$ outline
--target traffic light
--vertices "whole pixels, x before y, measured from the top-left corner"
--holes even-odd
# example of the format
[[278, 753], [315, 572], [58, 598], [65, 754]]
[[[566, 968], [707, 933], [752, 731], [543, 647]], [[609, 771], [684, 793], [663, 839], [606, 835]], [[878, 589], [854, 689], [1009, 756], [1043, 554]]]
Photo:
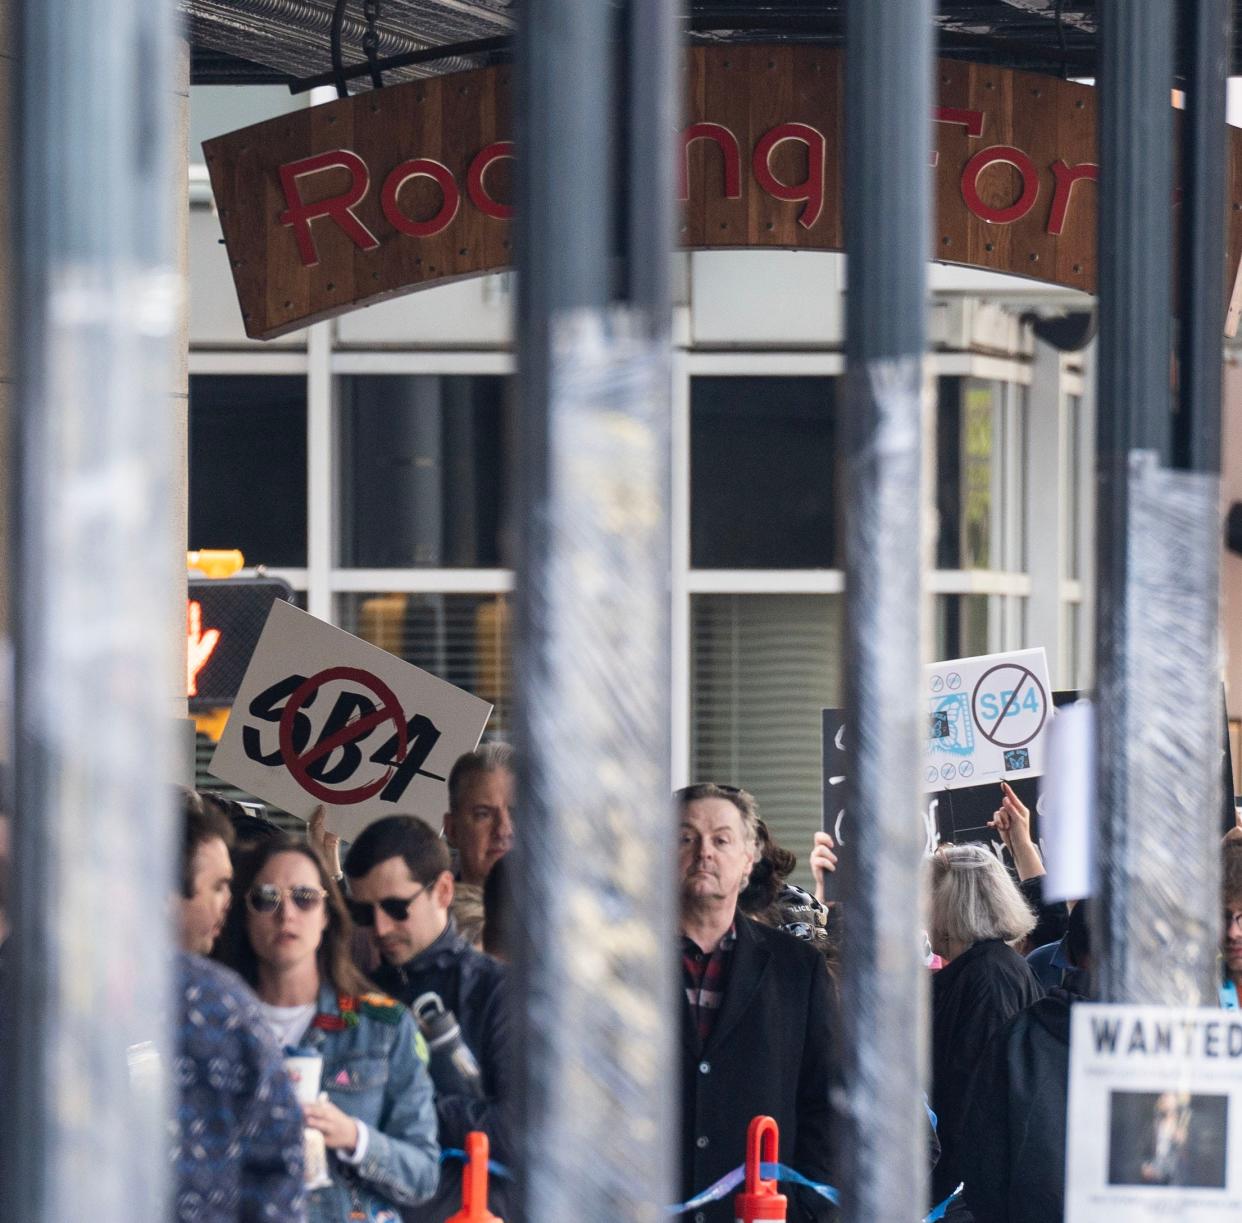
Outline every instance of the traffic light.
[[188, 585], [187, 618], [187, 695], [191, 713], [232, 705], [273, 603], [277, 599], [290, 600], [294, 591], [284, 580], [270, 577], [234, 578], [190, 578]]

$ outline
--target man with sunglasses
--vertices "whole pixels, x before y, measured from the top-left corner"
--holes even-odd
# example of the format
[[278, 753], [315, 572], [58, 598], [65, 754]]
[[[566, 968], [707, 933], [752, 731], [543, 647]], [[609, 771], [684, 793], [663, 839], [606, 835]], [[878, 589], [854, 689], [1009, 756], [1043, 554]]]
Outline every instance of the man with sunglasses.
[[[457, 930], [451, 914], [455, 884], [447, 845], [428, 824], [412, 816], [389, 816], [370, 824], [351, 846], [344, 863], [350, 911], [356, 925], [368, 932], [383, 962], [370, 976], [386, 993], [423, 1014], [438, 1008], [427, 996], [432, 994], [460, 1025], [460, 1041], [440, 1041], [431, 1035], [430, 1071], [435, 1088], [440, 1147], [463, 1150], [467, 1132], [480, 1129], [489, 1136], [492, 1158], [503, 1163], [513, 1161], [506, 1114], [512, 1100], [513, 1065], [505, 1000], [506, 969], [472, 947]], [[405, 1223], [439, 1223], [460, 1207], [460, 1164], [446, 1165], [437, 1195], [429, 1202], [404, 1212]], [[491, 1209], [501, 1217], [512, 1220], [512, 1204], [505, 1200], [504, 1184], [492, 1180]]]

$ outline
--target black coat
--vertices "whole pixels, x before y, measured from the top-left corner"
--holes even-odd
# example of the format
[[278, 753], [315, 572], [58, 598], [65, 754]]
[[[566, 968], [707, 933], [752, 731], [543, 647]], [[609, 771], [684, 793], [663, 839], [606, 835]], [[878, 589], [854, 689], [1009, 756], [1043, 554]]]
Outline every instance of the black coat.
[[961, 1163], [966, 1186], [965, 1196], [977, 1223], [1059, 1223], [1063, 1216], [1070, 1037], [1072, 995], [1057, 989], [1012, 1019], [990, 1041], [975, 1073], [963, 1132], [964, 1142]]
[[932, 993], [932, 1106], [938, 1117], [942, 1154], [932, 1173], [933, 1202], [944, 1200], [964, 1178], [960, 1157], [971, 1076], [990, 1038], [1012, 1017], [1040, 999], [1043, 991], [1029, 966], [1021, 956], [1001, 940], [986, 940], [975, 944], [934, 975]]
[[[706, 1045], [701, 1045], [685, 991], [681, 990], [682, 1032], [682, 1200], [687, 1200], [745, 1161], [746, 1130], [752, 1117], [763, 1114], [775, 1117], [780, 1129], [779, 1159], [814, 1181], [832, 1183], [829, 1091], [838, 1073], [827, 971], [823, 958], [808, 943], [738, 915], [736, 943], [728, 973], [722, 1006]], [[790, 1223], [827, 1219], [831, 1209], [825, 1199], [808, 1190], [785, 1185]], [[684, 1217], [688, 1223], [727, 1223], [734, 1218], [731, 1196]]]
[[[386, 993], [408, 1005], [428, 991], [436, 992], [458, 1021], [463, 1039], [480, 1067], [484, 1096], [482, 1100], [456, 1088], [459, 1082], [450, 1064], [433, 1054], [430, 1069], [435, 1088], [439, 1146], [463, 1150], [467, 1132], [478, 1129], [488, 1134], [491, 1158], [503, 1164], [515, 1164], [512, 1113], [515, 1103], [516, 1063], [512, 1043], [507, 994], [507, 968], [473, 948], [458, 934], [451, 919], [445, 931], [434, 943], [410, 961], [396, 968], [384, 962], [371, 976]], [[461, 1208], [461, 1163], [445, 1163], [437, 1195], [427, 1203], [402, 1211], [406, 1223], [440, 1223]], [[517, 1198], [511, 1186], [493, 1176], [489, 1189], [490, 1209], [511, 1223], [516, 1213]]]

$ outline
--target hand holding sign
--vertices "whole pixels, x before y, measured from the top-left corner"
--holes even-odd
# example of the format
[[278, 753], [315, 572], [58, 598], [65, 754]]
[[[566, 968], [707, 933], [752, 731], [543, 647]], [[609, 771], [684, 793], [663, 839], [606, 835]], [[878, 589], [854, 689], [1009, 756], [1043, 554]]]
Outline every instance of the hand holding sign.
[[826, 900], [826, 876], [836, 870], [838, 860], [835, 851], [835, 843], [832, 836], [824, 831], [816, 831], [813, 838], [813, 846], [809, 860], [809, 864], [815, 880], [815, 897], [822, 903], [833, 903]]
[[326, 810], [321, 803], [314, 811], [309, 822], [308, 840], [312, 847], [319, 853], [333, 878], [339, 879], [342, 874], [340, 859], [340, 836], [326, 830]]
[[1001, 781], [1002, 802], [987, 826], [996, 830], [1000, 835], [1012, 858], [1020, 879], [1024, 881], [1044, 874], [1044, 865], [1031, 835], [1030, 811], [1007, 782]]

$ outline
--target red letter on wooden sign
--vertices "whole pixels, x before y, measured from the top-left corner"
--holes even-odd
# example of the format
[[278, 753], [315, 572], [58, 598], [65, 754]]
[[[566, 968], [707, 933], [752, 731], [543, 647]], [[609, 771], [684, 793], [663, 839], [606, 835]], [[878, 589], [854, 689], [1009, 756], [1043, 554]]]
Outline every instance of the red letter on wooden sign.
[[689, 198], [689, 147], [695, 140], [706, 139], [714, 141], [720, 148], [723, 158], [724, 196], [729, 199], [739, 199], [741, 194], [740, 150], [736, 136], [727, 128], [715, 123], [702, 122], [691, 125], [682, 134], [682, 156], [679, 163], [679, 199], [686, 202]]
[[965, 128], [968, 136], [977, 137], [982, 135], [984, 123], [984, 112], [980, 111], [960, 108], [938, 106], [933, 109], [933, 118], [935, 122], [960, 125]]
[[[753, 173], [761, 188], [777, 199], [789, 201], [808, 201], [799, 218], [799, 223], [806, 229], [812, 228], [819, 218], [823, 210], [824, 185], [825, 137], [817, 129], [801, 123], [786, 123], [773, 128], [763, 135], [756, 144], [752, 158]], [[788, 140], [799, 140], [807, 147], [808, 169], [806, 180], [799, 184], [783, 184], [776, 179], [770, 168], [770, 156], [777, 146]]]
[[[984, 112], [970, 109], [937, 106], [933, 108], [933, 122], [958, 125], [965, 128], [968, 136], [977, 138], [982, 134], [984, 123]], [[939, 151], [933, 149], [930, 159], [930, 164], [933, 168], [939, 165]]]
[[513, 206], [496, 201], [487, 191], [485, 185], [486, 171], [495, 161], [514, 157], [514, 143], [510, 141], [500, 141], [485, 147], [473, 159], [467, 173], [467, 194], [472, 203], [484, 214], [497, 219], [506, 220], [512, 218], [514, 211]]
[[1063, 231], [1073, 187], [1076, 182], [1083, 180], [1098, 181], [1098, 165], [1091, 163], [1081, 163], [1071, 167], [1064, 160], [1060, 159], [1051, 165], [1056, 182], [1047, 231], [1051, 235], [1059, 235]]
[[[453, 175], [443, 164], [430, 159], [414, 159], [397, 166], [386, 179], [381, 192], [381, 205], [385, 216], [399, 232], [416, 237], [429, 237], [445, 229], [454, 219], [460, 203], [460, 193]], [[441, 187], [443, 202], [441, 209], [428, 221], [415, 221], [403, 214], [398, 205], [398, 195], [405, 183], [416, 177], [430, 177]]]
[[[351, 210], [364, 198], [369, 187], [369, 171], [361, 158], [350, 150], [338, 149], [279, 166], [278, 171], [288, 208], [278, 216], [280, 223], [294, 228], [301, 261], [308, 267], [317, 265], [319, 260], [310, 222], [319, 217], [330, 217], [359, 248], [365, 251], [373, 250], [381, 244]], [[310, 204], [302, 202], [298, 178], [331, 168], [343, 168], [350, 172], [350, 186], [344, 193]]]
[[[1026, 153], [1011, 146], [993, 146], [977, 153], [967, 164], [962, 174], [961, 191], [968, 208], [977, 216], [989, 223], [1000, 224], [1010, 223], [1023, 217], [1035, 204], [1039, 189], [1038, 171], [1034, 163]], [[997, 163], [1009, 164], [1018, 170], [1023, 180], [1023, 189], [1018, 199], [1008, 207], [996, 208], [984, 202], [978, 193], [978, 179], [986, 168]]]

